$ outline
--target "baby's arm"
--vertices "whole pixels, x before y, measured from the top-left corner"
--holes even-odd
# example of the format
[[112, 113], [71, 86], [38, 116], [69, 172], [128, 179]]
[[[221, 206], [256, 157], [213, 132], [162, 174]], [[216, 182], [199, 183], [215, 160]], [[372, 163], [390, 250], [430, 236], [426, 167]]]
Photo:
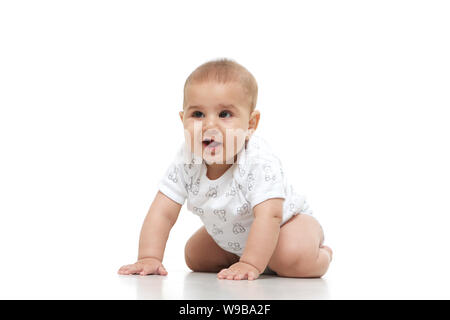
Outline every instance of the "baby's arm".
[[219, 278], [234, 279], [243, 279], [248, 278], [249, 280], [256, 279], [265, 269], [276, 247], [280, 230], [280, 225], [282, 218], [283, 203], [284, 199], [280, 198], [271, 198], [255, 206], [253, 210], [255, 218], [252, 224], [245, 248], [239, 262], [231, 266], [227, 269], [222, 270], [218, 275]]
[[169, 198], [159, 191], [158, 191], [146, 217], [143, 224], [140, 235], [139, 246], [138, 261], [134, 264], [122, 266], [119, 270], [118, 274], [134, 274], [138, 273], [142, 275], [153, 274], [157, 274], [166, 275], [167, 273], [162, 264], [166, 244], [170, 231], [177, 219], [182, 206]]

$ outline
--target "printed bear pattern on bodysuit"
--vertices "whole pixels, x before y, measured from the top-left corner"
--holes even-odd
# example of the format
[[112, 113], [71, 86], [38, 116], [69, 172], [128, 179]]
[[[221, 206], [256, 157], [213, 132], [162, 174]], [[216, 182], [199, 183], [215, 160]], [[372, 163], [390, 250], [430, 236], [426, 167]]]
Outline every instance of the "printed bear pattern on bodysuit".
[[[252, 206], [271, 197], [282, 197], [288, 194], [287, 186], [281, 164], [277, 158], [267, 153], [258, 158], [249, 151], [242, 162], [238, 162], [236, 168], [231, 172], [231, 176], [221, 179], [222, 183], [214, 182], [204, 178], [205, 174], [204, 164], [200, 165], [196, 164], [193, 159], [187, 162], [178, 161], [175, 166], [171, 167], [165, 177], [166, 181], [164, 185], [166, 191], [171, 195], [170, 188], [172, 188], [174, 197], [178, 195], [179, 203], [185, 197], [188, 201], [188, 209], [201, 218], [205, 225], [208, 232], [223, 249], [239, 254], [244, 249], [250, 227], [253, 220], [252, 211]], [[283, 206], [283, 215], [287, 216], [298, 213], [305, 209], [301, 201], [292, 197], [290, 192]], [[260, 147], [255, 143], [253, 147], [253, 152]]]
[[[230, 215], [234, 216], [233, 218], [245, 216], [251, 214], [251, 207], [250, 202], [246, 201], [242, 203], [240, 201], [235, 207], [234, 212], [229, 212], [224, 208], [213, 209], [209, 214], [215, 217], [216, 221], [208, 231], [214, 237], [219, 237], [224, 235], [224, 229], [228, 220], [233, 220]], [[223, 243], [228, 249], [237, 252], [242, 250], [245, 244], [238, 238], [230, 238]], [[248, 231], [249, 230], [239, 222], [231, 222], [232, 224], [226, 229], [232, 231], [228, 234], [238, 236]], [[220, 186], [215, 184], [206, 186], [207, 192], [203, 195], [208, 199], [215, 199], [220, 191]], [[186, 184], [186, 189], [194, 195], [198, 195], [200, 179], [196, 179], [191, 177], [188, 184]], [[242, 190], [242, 185], [235, 185], [231, 184], [225, 191], [225, 196], [228, 197], [236, 198], [237, 194], [237, 189]], [[201, 207], [193, 206], [191, 211], [203, 219], [208, 213]]]
[[[215, 223], [210, 231], [214, 237], [215, 236], [224, 235], [223, 227], [218, 226], [228, 222], [231, 217], [227, 216], [231, 214], [242, 217], [252, 213], [250, 201], [247, 201], [235, 207], [235, 211], [232, 213], [227, 212], [226, 208], [220, 209], [214, 209], [212, 213], [218, 221]], [[278, 177], [273, 171], [271, 166], [265, 163], [262, 167], [263, 171], [259, 176], [250, 171], [248, 175], [246, 187], [248, 191], [252, 191], [257, 183], [267, 183], [272, 184], [276, 182]], [[227, 248], [233, 251], [241, 251], [245, 245], [239, 238], [231, 239], [226, 243]], [[205, 198], [213, 199], [217, 197], [219, 192], [219, 185], [209, 185], [206, 189]], [[231, 229], [232, 233], [236, 236], [250, 231], [238, 222], [233, 222]], [[225, 197], [235, 197], [237, 194], [237, 190], [235, 185], [230, 185], [225, 192]], [[241, 177], [245, 175], [245, 170], [243, 167], [239, 167], [238, 172]], [[198, 215], [202, 217], [199, 213], [204, 210], [194, 207], [194, 209]], [[238, 189], [242, 190], [242, 185], [237, 184]]]
[[[216, 221], [210, 230], [211, 235], [221, 238], [228, 235], [228, 239], [220, 244], [226, 247], [229, 251], [236, 252], [243, 250], [246, 239], [241, 239], [241, 235], [248, 233], [250, 226], [246, 227], [237, 221], [233, 220], [233, 218], [250, 216], [252, 213], [251, 203], [247, 200], [244, 202], [240, 201], [231, 212], [223, 208], [214, 209], [210, 214], [214, 216]], [[283, 178], [283, 173], [281, 167], [274, 170], [272, 165], [268, 163], [261, 163], [252, 170], [240, 165], [237, 168], [237, 173], [241, 178], [245, 178], [244, 185], [247, 192], [256, 192], [261, 183], [264, 190], [270, 190], [272, 185], [279, 182], [279, 178]], [[222, 193], [227, 198], [233, 198], [237, 196], [239, 190], [243, 190], [243, 185], [237, 182], [235, 184], [231, 184], [225, 188], [215, 184], [207, 185], [206, 188], [205, 198], [210, 199], [215, 199]], [[293, 206], [288, 206], [289, 211], [293, 211]], [[200, 216], [199, 212], [202, 212], [197, 209], [197, 214]], [[227, 223], [232, 225], [225, 226]], [[225, 233], [224, 227], [227, 230]], [[222, 188], [226, 190], [220, 190]]]
[[[198, 177], [196, 180], [192, 175], [189, 179], [189, 183], [186, 183], [185, 186], [186, 191], [190, 192], [194, 195], [198, 195], [200, 183], [200, 179]], [[195, 181], [193, 180], [195, 179]]]

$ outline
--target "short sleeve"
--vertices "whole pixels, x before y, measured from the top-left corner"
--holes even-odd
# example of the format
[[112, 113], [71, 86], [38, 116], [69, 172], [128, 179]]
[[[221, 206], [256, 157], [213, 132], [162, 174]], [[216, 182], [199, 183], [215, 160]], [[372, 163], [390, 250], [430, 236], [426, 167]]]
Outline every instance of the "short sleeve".
[[255, 163], [250, 166], [246, 184], [247, 190], [247, 199], [250, 203], [252, 208], [258, 204], [270, 198], [286, 198], [286, 191], [284, 186], [281, 165], [278, 159], [274, 159], [273, 161], [265, 160], [256, 161]]
[[183, 205], [187, 197], [187, 193], [185, 183], [185, 179], [183, 173], [183, 167], [182, 148], [180, 148], [176, 156], [174, 161], [168, 166], [165, 173], [158, 183], [158, 190], [174, 201], [182, 205]]

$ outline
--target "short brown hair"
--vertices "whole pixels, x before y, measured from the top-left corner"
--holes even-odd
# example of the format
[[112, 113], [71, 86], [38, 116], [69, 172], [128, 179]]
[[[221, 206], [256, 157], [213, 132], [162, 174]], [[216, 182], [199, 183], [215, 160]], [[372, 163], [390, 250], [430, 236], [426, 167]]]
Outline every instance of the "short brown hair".
[[249, 95], [250, 101], [250, 113], [254, 110], [256, 106], [258, 91], [258, 86], [255, 78], [247, 69], [235, 61], [227, 58], [221, 58], [206, 62], [195, 69], [187, 78], [184, 87], [184, 91], [183, 98], [184, 96], [183, 106], [184, 108], [186, 101], [186, 89], [189, 84], [196, 83], [201, 83], [207, 81], [216, 81], [219, 83], [227, 83], [233, 81], [239, 82], [245, 91]]

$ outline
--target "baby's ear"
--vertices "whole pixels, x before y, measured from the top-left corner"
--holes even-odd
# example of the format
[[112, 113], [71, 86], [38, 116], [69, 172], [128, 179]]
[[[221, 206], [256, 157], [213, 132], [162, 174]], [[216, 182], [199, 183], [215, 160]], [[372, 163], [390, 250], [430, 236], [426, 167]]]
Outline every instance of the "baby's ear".
[[180, 111], [179, 114], [181, 120], [183, 123], [183, 120], [184, 112], [182, 111]]
[[254, 110], [251, 115], [249, 122], [249, 127], [248, 131], [250, 136], [252, 135], [257, 128], [259, 123], [260, 116], [260, 112], [258, 110]]

